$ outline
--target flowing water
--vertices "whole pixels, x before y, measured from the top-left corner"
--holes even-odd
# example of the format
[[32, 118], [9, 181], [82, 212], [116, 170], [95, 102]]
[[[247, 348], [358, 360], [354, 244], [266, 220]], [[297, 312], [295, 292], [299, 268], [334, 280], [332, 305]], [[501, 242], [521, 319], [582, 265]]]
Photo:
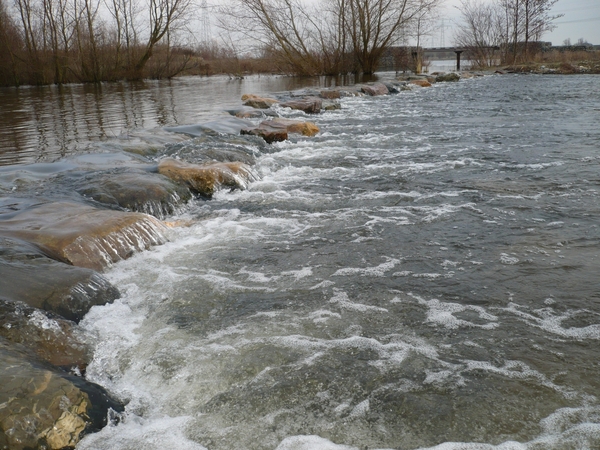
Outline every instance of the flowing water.
[[[170, 230], [169, 242], [116, 265], [106, 274], [124, 295], [113, 304], [93, 308], [83, 322], [96, 351], [86, 376], [128, 404], [120, 422], [82, 440], [77, 449], [419, 449], [600, 449], [600, 229], [600, 78], [593, 76], [504, 76], [476, 78], [383, 97], [342, 98], [342, 109], [311, 117], [322, 130], [318, 136], [248, 149], [258, 154], [256, 169], [261, 178], [244, 191], [220, 192], [210, 201], [194, 201], [175, 218], [188, 225]], [[143, 127], [163, 145], [164, 133], [149, 130], [160, 125], [191, 124], [217, 103], [236, 103], [240, 91], [251, 92], [243, 83], [203, 104], [190, 100], [205, 82], [189, 79], [132, 91], [125, 94], [147, 105], [153, 95], [171, 99], [164, 119], [132, 107], [142, 118], [116, 127]], [[69, 119], [68, 146], [87, 145], [96, 129], [85, 129]], [[255, 79], [254, 91], [287, 89]], [[229, 82], [214, 79], [214, 92], [222, 92]], [[44, 154], [60, 155], [60, 148], [49, 142]], [[181, 148], [207, 145], [206, 140], [194, 139]], [[301, 113], [280, 110], [287, 117], [306, 117]], [[21, 153], [23, 158], [35, 157], [34, 150]], [[172, 155], [179, 144], [166, 144]]]

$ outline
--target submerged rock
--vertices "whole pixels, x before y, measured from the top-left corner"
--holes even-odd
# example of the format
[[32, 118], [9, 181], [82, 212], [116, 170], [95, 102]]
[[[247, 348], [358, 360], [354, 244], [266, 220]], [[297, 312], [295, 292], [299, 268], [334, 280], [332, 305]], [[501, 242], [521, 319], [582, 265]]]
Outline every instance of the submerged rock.
[[77, 377], [70, 376], [40, 362], [31, 356], [0, 338], [0, 426], [0, 447], [13, 450], [40, 449], [59, 449], [75, 447], [85, 433], [97, 431], [106, 425], [109, 410], [122, 411], [123, 407], [109, 397], [101, 387]]
[[55, 202], [35, 205], [16, 213], [0, 215], [0, 235], [21, 239], [34, 244], [52, 258], [75, 266], [98, 270], [104, 269], [113, 263], [127, 258], [135, 253], [166, 242], [164, 234], [166, 227], [153, 217], [145, 214], [98, 209], [86, 205], [67, 202]]
[[84, 176], [77, 184], [77, 192], [107, 206], [121, 208], [132, 211], [141, 212], [152, 215], [161, 219], [174, 213], [178, 207], [191, 199], [191, 194], [187, 188], [176, 184], [162, 175], [143, 171], [124, 171], [116, 172], [109, 172], [95, 173]]
[[387, 95], [389, 94], [389, 91], [386, 85], [382, 83], [375, 83], [371, 85], [365, 85], [361, 86], [361, 90], [365, 93], [370, 96], [374, 96]]
[[193, 137], [199, 137], [208, 134], [230, 134], [235, 135], [239, 134], [240, 129], [252, 125], [250, 121], [236, 117], [225, 116], [216, 120], [194, 125], [186, 125], [174, 127], [165, 127], [164, 129], [170, 132], [182, 134]]
[[296, 100], [291, 100], [280, 104], [280, 106], [302, 111], [308, 114], [315, 114], [320, 112], [322, 108], [322, 99], [315, 97], [307, 97], [307, 98]]
[[244, 189], [247, 188], [248, 182], [256, 179], [249, 165], [238, 162], [222, 163], [216, 163], [203, 165], [193, 164], [169, 158], [160, 161], [158, 168], [159, 172], [176, 182], [187, 185], [192, 192], [208, 197], [212, 196], [217, 190], [223, 187]]
[[39, 249], [20, 240], [0, 237], [0, 295], [9, 300], [22, 302], [35, 308], [53, 312], [67, 319], [79, 322], [92, 306], [110, 303], [120, 296], [119, 291], [107, 280], [103, 276], [92, 270], [73, 266], [53, 260], [43, 255]]
[[242, 97], [242, 101], [244, 102], [244, 106], [248, 106], [259, 109], [268, 109], [273, 105], [278, 103], [278, 100], [271, 98], [262, 97], [252, 94], [244, 94]]
[[84, 371], [90, 359], [90, 350], [79, 336], [79, 331], [74, 323], [51, 314], [29, 306], [21, 302], [11, 301], [0, 297], [0, 337], [14, 343], [22, 345], [34, 353], [41, 359], [55, 366], [60, 366], [69, 369], [76, 368], [80, 371]]
[[245, 119], [256, 118], [277, 117], [277, 115], [274, 111], [270, 110], [261, 109], [257, 109], [250, 107], [244, 107], [230, 110], [226, 110], [226, 112], [238, 118]]
[[257, 139], [253, 139], [247, 136], [241, 136], [204, 136], [195, 138], [184, 142], [166, 146], [164, 152], [164, 157], [178, 157], [186, 161], [200, 164], [218, 162], [242, 162], [249, 165], [254, 165], [256, 161], [256, 157], [261, 152], [255, 147], [266, 147], [265, 143]]

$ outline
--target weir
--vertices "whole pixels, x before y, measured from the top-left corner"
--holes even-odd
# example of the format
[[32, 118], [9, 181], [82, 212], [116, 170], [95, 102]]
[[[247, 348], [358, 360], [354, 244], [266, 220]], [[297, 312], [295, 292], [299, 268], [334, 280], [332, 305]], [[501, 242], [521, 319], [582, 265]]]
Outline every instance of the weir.
[[[565, 448], [596, 445], [600, 412], [593, 373], [598, 356], [600, 313], [595, 306], [598, 244], [595, 234], [598, 188], [589, 180], [595, 180], [598, 131], [581, 125], [598, 117], [600, 94], [596, 76], [448, 76], [454, 83], [420, 79], [395, 80], [391, 77], [369, 87], [349, 86], [338, 89], [340, 108], [309, 115], [301, 110], [278, 106], [271, 109], [283, 118], [314, 122], [320, 131], [314, 137], [290, 133], [287, 139], [267, 145], [260, 137], [206, 131], [194, 138], [160, 147], [103, 158], [104, 170], [115, 176], [123, 167], [162, 177], [155, 171], [169, 157], [196, 176], [210, 157], [219, 154], [217, 177], [233, 155], [251, 155], [222, 185], [237, 187], [190, 198], [170, 219], [170, 231], [152, 217], [141, 215], [139, 227], [89, 240], [112, 261], [103, 274], [120, 292], [119, 301], [91, 307], [79, 326], [94, 354], [85, 371], [86, 383], [102, 386], [125, 406], [117, 422], [85, 437], [75, 445], [80, 449], [177, 448], [222, 450], [248, 448], [259, 450], [393, 448], [419, 449], [481, 447]], [[0, 181], [1, 192], [24, 197], [34, 191], [61, 202], [82, 202], [120, 216], [130, 214], [121, 206], [83, 197], [73, 187], [80, 178], [63, 174], [57, 170], [22, 182], [14, 170]], [[193, 108], [186, 103], [201, 87], [188, 80], [178, 121], [168, 124], [202, 130]], [[267, 93], [283, 104], [298, 93], [250, 80], [233, 83], [246, 93]], [[0, 228], [19, 222], [20, 211], [35, 211], [36, 204], [3, 201]], [[300, 95], [316, 96], [327, 87], [318, 84]], [[69, 161], [83, 171], [80, 158]], [[553, 133], [538, 132], [553, 123]], [[249, 119], [257, 126], [268, 117]], [[149, 251], [138, 250], [163, 241]], [[157, 142], [166, 142], [161, 130]]]

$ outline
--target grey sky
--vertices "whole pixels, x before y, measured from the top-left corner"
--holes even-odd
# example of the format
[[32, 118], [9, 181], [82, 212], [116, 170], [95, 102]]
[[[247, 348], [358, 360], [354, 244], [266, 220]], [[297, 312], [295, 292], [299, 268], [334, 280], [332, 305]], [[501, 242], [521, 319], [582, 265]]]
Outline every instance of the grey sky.
[[[600, 45], [600, 0], [558, 0], [553, 9], [554, 14], [564, 14], [564, 16], [555, 20], [556, 29], [544, 35], [542, 40], [551, 42], [555, 45], [562, 45], [563, 41], [569, 37], [574, 44], [580, 37], [593, 44]], [[446, 0], [444, 8], [445, 24], [444, 32], [442, 37], [441, 26], [438, 34], [431, 37], [434, 45], [437, 46], [441, 45], [443, 36], [446, 46], [453, 45], [453, 25], [461, 18], [456, 6], [460, 5], [460, 0]], [[429, 45], [428, 41], [425, 45]]]

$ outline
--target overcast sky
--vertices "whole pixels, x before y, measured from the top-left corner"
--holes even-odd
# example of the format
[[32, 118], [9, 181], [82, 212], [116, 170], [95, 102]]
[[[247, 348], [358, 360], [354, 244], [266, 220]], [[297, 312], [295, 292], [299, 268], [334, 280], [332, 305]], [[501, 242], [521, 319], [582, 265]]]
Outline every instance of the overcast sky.
[[[573, 43], [582, 38], [593, 44], [600, 45], [600, 0], [558, 0], [553, 9], [553, 14], [563, 14], [563, 16], [555, 20], [556, 27], [554, 31], [546, 33], [543, 37], [543, 41], [549, 41], [556, 45], [562, 45], [564, 40], [570, 38]], [[453, 25], [461, 18], [456, 6], [460, 5], [460, 0], [446, 0], [444, 7], [445, 24], [443, 34], [440, 26], [437, 35], [433, 35], [430, 39], [435, 46], [440, 46], [444, 40], [446, 46], [453, 45]], [[431, 45], [426, 40], [426, 45]]]

